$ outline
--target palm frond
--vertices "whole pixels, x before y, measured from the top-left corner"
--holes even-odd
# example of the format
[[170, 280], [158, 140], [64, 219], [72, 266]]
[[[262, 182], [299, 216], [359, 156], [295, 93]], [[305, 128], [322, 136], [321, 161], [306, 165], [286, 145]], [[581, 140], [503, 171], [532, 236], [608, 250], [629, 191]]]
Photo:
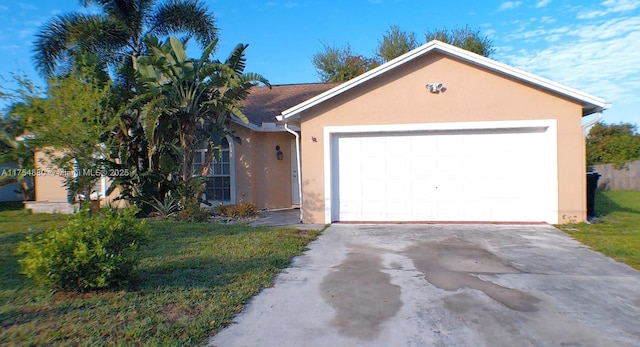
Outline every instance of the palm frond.
[[34, 46], [34, 58], [37, 68], [43, 76], [51, 76], [63, 62], [71, 56], [78, 53], [89, 52], [102, 56], [107, 56], [112, 52], [122, 49], [127, 43], [129, 36], [125, 27], [120, 23], [106, 19], [98, 15], [66, 14], [55, 17], [44, 25], [36, 35]]
[[188, 59], [187, 56], [186, 51], [182, 43], [177, 38], [172, 36], [168, 39], [168, 43], [171, 47], [173, 55], [178, 59], [176, 59], [178, 63], [183, 63]]
[[36, 68], [40, 71], [42, 75], [47, 76], [51, 74], [56, 68], [58, 63], [65, 55], [74, 27], [78, 21], [78, 15], [72, 14], [58, 16], [52, 19], [43, 26], [36, 35], [36, 39], [34, 43], [34, 57]]
[[210, 56], [213, 54], [217, 47], [219, 40], [216, 38], [204, 48], [201, 56], [199, 60], [202, 63], [208, 61], [209, 61]]
[[218, 30], [215, 24], [214, 16], [207, 9], [203, 2], [196, 0], [173, 0], [161, 4], [156, 9], [155, 14], [151, 16], [149, 25], [151, 29], [151, 33], [159, 36], [163, 36], [181, 33], [193, 34], [199, 44], [203, 47], [215, 40], [218, 36]]
[[256, 84], [261, 83], [270, 88], [271, 88], [270, 82], [265, 77], [260, 74], [256, 73], [246, 73], [242, 75], [241, 76], [241, 80], [243, 83], [247, 83]]
[[152, 12], [156, 0], [98, 0], [98, 1], [106, 16], [119, 22], [125, 23], [132, 37], [138, 38], [143, 35], [144, 27], [146, 23], [146, 16]]
[[242, 44], [238, 44], [233, 50], [225, 62], [225, 65], [229, 66], [234, 70], [236, 74], [242, 74], [246, 66], [246, 62], [245, 51], [249, 45]]
[[142, 114], [144, 115], [143, 122], [143, 128], [149, 144], [149, 155], [151, 155], [155, 152], [156, 148], [156, 131], [161, 117], [163, 113], [161, 110], [160, 105], [163, 101], [160, 99], [155, 99], [155, 100], [145, 105], [142, 110]]
[[229, 105], [227, 108], [227, 110], [245, 124], [249, 124], [249, 122], [248, 118], [244, 115], [240, 109], [240, 108], [235, 105]]

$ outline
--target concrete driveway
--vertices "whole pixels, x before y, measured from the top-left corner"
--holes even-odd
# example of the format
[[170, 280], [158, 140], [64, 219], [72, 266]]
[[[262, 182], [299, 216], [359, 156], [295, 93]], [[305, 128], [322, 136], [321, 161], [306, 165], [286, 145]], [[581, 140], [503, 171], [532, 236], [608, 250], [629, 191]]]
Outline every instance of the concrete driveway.
[[291, 266], [278, 276], [275, 286], [264, 290], [236, 318], [236, 323], [209, 339], [212, 346], [589, 346], [640, 346], [640, 273], [588, 249], [551, 226], [473, 225], [332, 225], [310, 246], [310, 250], [294, 260]]

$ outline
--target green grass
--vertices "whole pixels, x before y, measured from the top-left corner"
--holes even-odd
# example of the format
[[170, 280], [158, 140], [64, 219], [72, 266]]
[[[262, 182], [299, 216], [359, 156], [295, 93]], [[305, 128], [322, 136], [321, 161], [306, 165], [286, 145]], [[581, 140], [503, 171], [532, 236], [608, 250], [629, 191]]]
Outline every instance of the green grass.
[[636, 269], [640, 270], [640, 191], [597, 191], [595, 209], [600, 222], [596, 224], [583, 224], [561, 225], [557, 227], [566, 232], [579, 241], [604, 254], [618, 261], [628, 264]]
[[8, 202], [0, 202], [0, 212], [5, 211], [18, 210], [22, 210], [23, 208], [23, 202], [21, 201], [10, 201]]
[[194, 224], [174, 222], [150, 222], [154, 237], [145, 250], [139, 266], [138, 279], [128, 289], [83, 293], [53, 292], [34, 286], [29, 279], [19, 274], [18, 257], [15, 252], [17, 243], [29, 235], [66, 222], [66, 217], [58, 215], [28, 214], [23, 211], [2, 211], [0, 215], [0, 345], [105, 345], [196, 346], [206, 344], [207, 338], [230, 323], [233, 316], [242, 309], [243, 305], [263, 288], [271, 286], [276, 274], [290, 263], [292, 257], [301, 253], [309, 242], [317, 237], [318, 231], [301, 231], [290, 228], [252, 228], [244, 225]]

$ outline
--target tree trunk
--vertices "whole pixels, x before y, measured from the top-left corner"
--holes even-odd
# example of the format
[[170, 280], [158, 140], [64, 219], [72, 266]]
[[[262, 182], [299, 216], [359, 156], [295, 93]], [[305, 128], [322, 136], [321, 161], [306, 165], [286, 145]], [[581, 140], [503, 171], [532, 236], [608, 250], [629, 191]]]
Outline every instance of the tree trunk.
[[189, 147], [191, 146], [187, 146], [183, 149], [184, 151], [182, 174], [183, 181], [186, 182], [190, 180], [193, 175], [193, 156], [194, 158], [193, 150]]
[[202, 167], [201, 176], [207, 176], [210, 170], [210, 168], [213, 162], [214, 157], [214, 153], [212, 145], [208, 145], [207, 151], [205, 156], [205, 160]]
[[188, 182], [192, 178], [193, 174], [193, 165], [194, 153], [193, 149], [195, 136], [195, 125], [192, 125], [187, 122], [183, 122], [180, 127], [182, 131], [180, 138], [181, 145], [183, 150], [182, 176], [183, 182]]

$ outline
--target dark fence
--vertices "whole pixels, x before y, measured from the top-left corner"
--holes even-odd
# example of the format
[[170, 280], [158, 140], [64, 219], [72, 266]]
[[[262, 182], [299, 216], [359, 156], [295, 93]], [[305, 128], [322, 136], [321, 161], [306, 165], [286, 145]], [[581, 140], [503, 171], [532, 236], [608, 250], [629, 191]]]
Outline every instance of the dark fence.
[[598, 188], [606, 190], [631, 190], [640, 191], [640, 160], [626, 163], [624, 167], [620, 169], [616, 169], [613, 164], [603, 164], [594, 166], [594, 171], [600, 174], [601, 176], [598, 182]]

